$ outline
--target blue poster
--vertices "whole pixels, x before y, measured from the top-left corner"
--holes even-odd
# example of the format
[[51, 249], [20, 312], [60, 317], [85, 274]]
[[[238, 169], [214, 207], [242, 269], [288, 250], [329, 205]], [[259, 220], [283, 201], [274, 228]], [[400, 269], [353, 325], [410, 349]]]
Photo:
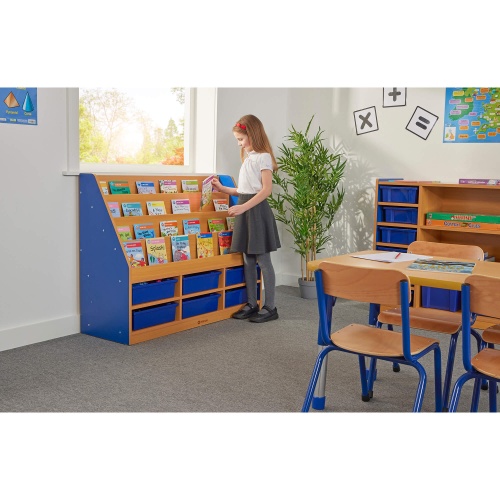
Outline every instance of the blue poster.
[[443, 142], [450, 143], [500, 143], [500, 88], [472, 88], [447, 88], [445, 99], [444, 127]]
[[0, 123], [28, 125], [37, 125], [37, 88], [0, 88]]

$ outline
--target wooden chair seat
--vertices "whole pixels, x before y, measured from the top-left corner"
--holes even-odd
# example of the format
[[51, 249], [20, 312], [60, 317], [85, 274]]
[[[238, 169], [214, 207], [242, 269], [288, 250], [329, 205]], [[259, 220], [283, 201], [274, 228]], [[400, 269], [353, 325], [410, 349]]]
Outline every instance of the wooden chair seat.
[[490, 327], [489, 327], [483, 331], [482, 338], [486, 343], [499, 344], [500, 344], [500, 324], [497, 324]]
[[471, 361], [472, 366], [479, 372], [484, 374], [495, 378], [500, 379], [500, 350], [496, 350], [488, 348], [485, 348], [473, 357]]
[[[361, 353], [368, 356], [397, 357], [403, 357], [402, 344], [402, 337], [401, 333], [358, 324], [351, 324], [331, 334], [330, 337], [333, 343], [340, 348]], [[428, 338], [416, 335], [410, 335], [411, 354], [415, 356], [423, 351], [427, 348], [436, 343], [435, 339]]]
[[[446, 311], [429, 308], [410, 308], [410, 328], [427, 330], [447, 334], [454, 334], [461, 328], [461, 312], [456, 312]], [[380, 312], [378, 319], [381, 323], [402, 326], [401, 308], [393, 308]]]

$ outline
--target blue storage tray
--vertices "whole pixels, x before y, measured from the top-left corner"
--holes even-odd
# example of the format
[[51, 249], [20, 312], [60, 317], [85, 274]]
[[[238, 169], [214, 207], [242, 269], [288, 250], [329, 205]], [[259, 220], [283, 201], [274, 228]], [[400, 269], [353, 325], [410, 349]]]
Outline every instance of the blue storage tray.
[[221, 295], [220, 293], [214, 293], [206, 295], [187, 299], [183, 300], [182, 305], [182, 319], [185, 319], [194, 316], [216, 311], [218, 308], [218, 300]]
[[235, 284], [245, 283], [244, 268], [242, 265], [237, 267], [229, 268], [226, 269], [226, 280], [225, 282], [226, 286], [237, 285]]
[[209, 271], [211, 272], [206, 272], [183, 276], [182, 283], [182, 291], [183, 295], [199, 292], [216, 288], [219, 288], [219, 277], [222, 271]]
[[165, 323], [171, 322], [175, 320], [176, 307], [179, 305], [175, 302], [171, 303], [134, 310], [132, 312], [132, 329], [137, 330]]
[[376, 248], [376, 250], [394, 252], [407, 253], [407, 248], [388, 247], [377, 245]]
[[225, 296], [225, 307], [231, 307], [236, 305], [245, 304], [247, 301], [247, 294], [246, 287], [241, 287], [243, 288], [234, 289], [226, 291]]
[[170, 278], [151, 282], [147, 282], [135, 284], [132, 285], [132, 304], [134, 305], [142, 303], [165, 299], [173, 297], [175, 292], [175, 284], [178, 282], [178, 278]]
[[418, 187], [394, 186], [379, 186], [380, 192], [380, 201], [384, 202], [405, 203], [409, 203], [413, 204], [417, 203], [417, 199]]
[[383, 217], [383, 222], [390, 222], [412, 224], [417, 224], [418, 212], [417, 208], [399, 207], [382, 207]]
[[380, 242], [400, 244], [409, 244], [416, 240], [416, 229], [393, 228], [387, 227], [379, 227], [380, 233], [381, 236], [379, 240]]
[[456, 312], [461, 310], [461, 292], [459, 291], [421, 286], [422, 296], [422, 307], [431, 308]]

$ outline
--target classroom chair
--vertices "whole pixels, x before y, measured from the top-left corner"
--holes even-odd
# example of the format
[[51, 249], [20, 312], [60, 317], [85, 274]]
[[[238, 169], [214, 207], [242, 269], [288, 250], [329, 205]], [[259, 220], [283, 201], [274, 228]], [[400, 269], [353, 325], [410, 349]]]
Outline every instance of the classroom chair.
[[471, 358], [471, 338], [472, 330], [471, 326], [474, 316], [478, 314], [500, 319], [500, 278], [478, 275], [469, 275], [462, 286], [462, 317], [463, 329], [462, 342], [464, 373], [459, 377], [454, 386], [449, 407], [449, 412], [456, 412], [463, 385], [470, 379], [474, 379], [474, 387], [471, 406], [471, 411], [476, 412], [478, 408], [481, 382], [484, 378], [488, 381], [489, 401], [489, 412], [497, 412], [497, 384], [500, 380], [500, 350], [495, 350], [493, 345], [499, 342], [500, 326], [496, 325], [484, 330], [482, 338], [486, 345], [475, 356]]
[[[410, 312], [410, 327], [449, 335], [450, 339], [443, 390], [443, 404], [446, 409], [450, 394], [457, 340], [462, 327], [460, 313], [424, 307], [416, 308], [411, 307]], [[464, 259], [475, 261], [484, 260], [484, 252], [480, 247], [473, 245], [450, 244], [437, 242], [415, 241], [408, 246], [408, 253], [437, 257]], [[389, 308], [378, 315], [377, 321], [378, 327], [386, 323], [391, 330], [394, 325], [401, 326], [402, 321], [400, 308]], [[376, 362], [370, 367], [369, 384], [370, 395], [372, 395], [376, 371]], [[481, 337], [477, 331], [472, 330], [472, 334], [477, 338], [478, 350], [482, 348]], [[395, 363], [393, 370], [399, 372], [399, 366]]]
[[[302, 410], [304, 413], [309, 410], [325, 357], [331, 351], [341, 351], [358, 356], [361, 379], [362, 401], [370, 400], [365, 357], [384, 360], [413, 366], [418, 372], [419, 380], [413, 407], [414, 413], [421, 410], [427, 379], [426, 371], [418, 360], [430, 352], [434, 352], [435, 402], [436, 411], [442, 411], [441, 360], [441, 353], [438, 340], [410, 334], [409, 306], [410, 296], [410, 284], [407, 275], [398, 270], [363, 268], [323, 261], [315, 272], [319, 318], [318, 342], [320, 348], [310, 380]], [[402, 333], [369, 325], [353, 324], [332, 332], [332, 319], [335, 302], [338, 297], [349, 300], [367, 303], [380, 302], [401, 308], [402, 316]]]

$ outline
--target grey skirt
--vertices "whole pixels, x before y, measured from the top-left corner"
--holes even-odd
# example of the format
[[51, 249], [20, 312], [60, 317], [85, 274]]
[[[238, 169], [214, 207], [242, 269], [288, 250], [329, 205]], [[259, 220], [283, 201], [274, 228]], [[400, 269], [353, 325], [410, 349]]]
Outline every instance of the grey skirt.
[[[262, 254], [274, 251], [281, 247], [275, 219], [272, 211], [266, 198], [259, 204], [242, 214], [235, 217], [235, 221], [231, 248], [231, 252], [242, 252], [248, 254]], [[238, 200], [238, 204], [243, 204], [254, 196], [254, 194], [239, 194]]]

